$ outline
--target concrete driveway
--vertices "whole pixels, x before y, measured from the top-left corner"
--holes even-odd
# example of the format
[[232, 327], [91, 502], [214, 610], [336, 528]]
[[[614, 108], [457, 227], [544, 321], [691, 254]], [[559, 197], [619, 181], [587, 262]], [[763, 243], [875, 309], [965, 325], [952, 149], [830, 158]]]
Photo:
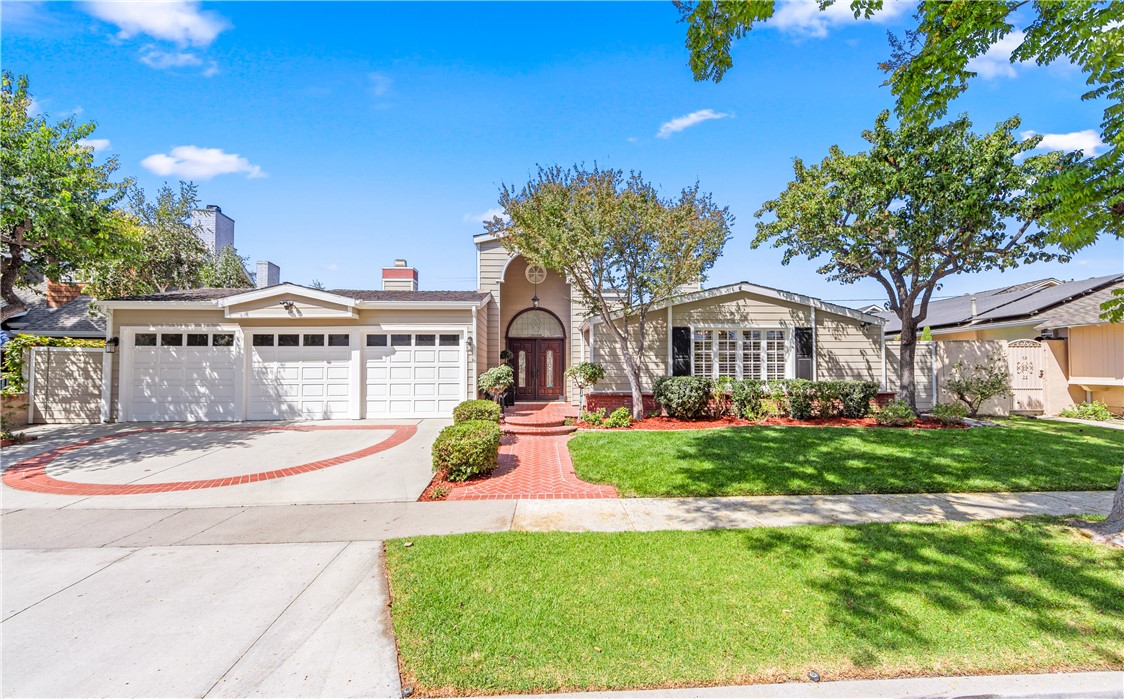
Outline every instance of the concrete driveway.
[[8, 510], [30, 508], [194, 508], [292, 504], [397, 502], [417, 500], [431, 478], [430, 447], [445, 420], [412, 420], [390, 423], [379, 421], [339, 421], [291, 423], [172, 424], [164, 423], [136, 423], [127, 425], [59, 426], [30, 430], [39, 440], [4, 450], [3, 509]]

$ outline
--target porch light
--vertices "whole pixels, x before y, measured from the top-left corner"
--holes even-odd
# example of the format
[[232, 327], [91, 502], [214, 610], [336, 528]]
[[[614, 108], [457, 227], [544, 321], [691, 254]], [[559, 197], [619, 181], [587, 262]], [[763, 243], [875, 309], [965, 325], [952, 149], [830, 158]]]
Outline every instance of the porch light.
[[474, 353], [474, 342], [473, 338], [470, 334], [465, 340], [466, 353], [470, 355]]
[[108, 338], [105, 343], [105, 353], [110, 354], [114, 354], [120, 342], [119, 337], [113, 336], [115, 337]]
[[536, 293], [532, 298], [531, 300], [534, 308], [538, 308], [539, 306], [540, 300]]

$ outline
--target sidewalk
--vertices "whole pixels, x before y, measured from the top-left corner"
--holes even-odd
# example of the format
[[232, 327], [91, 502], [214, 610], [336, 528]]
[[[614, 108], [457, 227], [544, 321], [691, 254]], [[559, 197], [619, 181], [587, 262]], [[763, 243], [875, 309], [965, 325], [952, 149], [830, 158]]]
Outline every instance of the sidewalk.
[[1042, 515], [1069, 515], [1108, 512], [1113, 495], [1112, 491], [970, 494], [799, 496], [657, 499], [472, 501], [466, 502], [416, 502], [162, 509], [30, 509], [5, 511], [1, 520], [4, 549], [93, 548], [107, 546], [145, 546], [372, 541], [400, 537], [481, 532], [526, 531], [630, 531], [693, 530], [877, 522], [923, 522], [962, 521]]
[[684, 698], [717, 699], [757, 699], [772, 698], [785, 699], [884, 698], [917, 699], [939, 697], [1040, 698], [1119, 699], [1124, 696], [1124, 672], [1090, 672], [1024, 675], [841, 681], [814, 683], [810, 682], [724, 687], [544, 695], [558, 699], [581, 697], [612, 699], [627, 697], [642, 699], [675, 699]]

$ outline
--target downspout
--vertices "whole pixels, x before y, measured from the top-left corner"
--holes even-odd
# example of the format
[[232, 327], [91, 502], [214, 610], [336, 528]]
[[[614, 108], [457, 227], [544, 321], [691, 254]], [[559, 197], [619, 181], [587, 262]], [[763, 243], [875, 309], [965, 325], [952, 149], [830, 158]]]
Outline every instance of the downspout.
[[674, 372], [673, 357], [673, 306], [669, 304], [667, 310], [667, 355], [666, 376], [672, 376]]
[[[470, 310], [471, 322], [471, 326], [467, 336], [472, 342], [472, 365], [469, 369], [469, 385], [468, 400], [475, 399], [478, 395], [477, 384], [478, 356], [479, 350], [477, 332], [478, 327], [477, 320], [477, 307], [473, 306]], [[477, 251], [479, 256], [479, 248]]]
[[811, 311], [812, 339], [812, 354], [811, 358], [812, 366], [812, 381], [818, 381], [818, 340], [817, 325], [816, 306], [810, 306]]
[[934, 406], [938, 401], [938, 378], [937, 355], [937, 344], [935, 340], [931, 340], [930, 343], [931, 368], [932, 378], [932, 402]]
[[879, 326], [878, 330], [880, 335], [881, 369], [881, 389], [884, 393], [888, 390], [887, 375], [886, 352], [886, 344], [884, 326]]

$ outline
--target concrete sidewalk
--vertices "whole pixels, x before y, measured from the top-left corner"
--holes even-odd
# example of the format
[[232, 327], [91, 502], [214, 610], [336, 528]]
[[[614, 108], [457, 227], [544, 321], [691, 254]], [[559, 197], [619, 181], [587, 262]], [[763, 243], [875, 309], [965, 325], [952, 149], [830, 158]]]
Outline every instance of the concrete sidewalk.
[[1012, 698], [1121, 699], [1124, 695], [1124, 672], [1089, 672], [1022, 675], [841, 681], [814, 683], [810, 682], [724, 687], [544, 695], [558, 699], [582, 697], [612, 699], [631, 697], [642, 699], [684, 699], [688, 698], [711, 699], [826, 699], [877, 698], [916, 699], [942, 697]]
[[30, 509], [5, 511], [0, 519], [3, 549], [38, 549], [157, 546], [375, 541], [398, 537], [479, 532], [528, 531], [632, 531], [693, 530], [877, 522], [921, 522], [964, 521], [1042, 515], [1069, 515], [1108, 512], [1113, 492], [1100, 492], [742, 497], [718, 498], [364, 503], [242, 507], [142, 509]]

